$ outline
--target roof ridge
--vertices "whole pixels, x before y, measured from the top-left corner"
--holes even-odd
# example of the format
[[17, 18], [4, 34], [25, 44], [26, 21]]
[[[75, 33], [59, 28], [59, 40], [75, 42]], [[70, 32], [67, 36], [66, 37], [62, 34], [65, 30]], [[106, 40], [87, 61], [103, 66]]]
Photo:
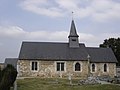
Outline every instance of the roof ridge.
[[24, 43], [57, 43], [62, 44], [60, 43], [65, 43], [65, 44], [69, 42], [36, 42], [32, 41], [34, 42], [26, 41], [21, 42]]
[[108, 48], [100, 47], [87, 47], [85, 48], [96, 49], [110, 49], [112, 48]]

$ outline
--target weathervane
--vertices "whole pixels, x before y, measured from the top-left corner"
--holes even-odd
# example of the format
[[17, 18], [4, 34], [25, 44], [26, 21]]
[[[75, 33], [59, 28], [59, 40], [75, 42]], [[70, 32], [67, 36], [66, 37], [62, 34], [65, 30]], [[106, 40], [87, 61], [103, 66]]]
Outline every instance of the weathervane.
[[74, 12], [72, 10], [72, 21], [74, 18]]

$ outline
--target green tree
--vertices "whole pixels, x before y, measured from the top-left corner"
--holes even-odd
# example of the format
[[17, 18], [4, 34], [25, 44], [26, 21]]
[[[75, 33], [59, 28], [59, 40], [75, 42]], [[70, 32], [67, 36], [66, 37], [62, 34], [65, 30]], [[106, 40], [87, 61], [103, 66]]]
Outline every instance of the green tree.
[[14, 82], [16, 79], [17, 75], [17, 71], [14, 67], [14, 66], [7, 64], [9, 65], [5, 66], [7, 67], [2, 70], [2, 77], [0, 85], [0, 90], [10, 90], [10, 87], [13, 86]]
[[100, 47], [108, 47], [112, 48], [113, 51], [118, 61], [118, 64], [116, 65], [120, 65], [120, 38], [108, 38], [110, 39], [105, 39], [103, 43], [104, 44], [100, 44]]
[[2, 75], [2, 71], [0, 66], [0, 81], [1, 83]]

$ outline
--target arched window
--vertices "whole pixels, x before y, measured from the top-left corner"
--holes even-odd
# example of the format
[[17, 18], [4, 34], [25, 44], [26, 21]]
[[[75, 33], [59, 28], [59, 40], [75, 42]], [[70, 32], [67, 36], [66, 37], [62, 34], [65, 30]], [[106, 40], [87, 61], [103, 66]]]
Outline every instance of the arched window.
[[95, 64], [92, 64], [92, 72], [95, 72]]
[[81, 67], [80, 63], [77, 62], [75, 65], [75, 71], [81, 71]]
[[104, 72], [107, 72], [107, 64], [104, 64]]

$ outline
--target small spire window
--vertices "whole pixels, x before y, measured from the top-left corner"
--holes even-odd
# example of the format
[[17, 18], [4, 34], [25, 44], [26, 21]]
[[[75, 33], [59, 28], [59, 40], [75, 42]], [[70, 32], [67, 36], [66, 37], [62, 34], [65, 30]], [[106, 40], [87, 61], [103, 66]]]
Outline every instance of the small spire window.
[[76, 41], [76, 39], [72, 39], [72, 41]]

